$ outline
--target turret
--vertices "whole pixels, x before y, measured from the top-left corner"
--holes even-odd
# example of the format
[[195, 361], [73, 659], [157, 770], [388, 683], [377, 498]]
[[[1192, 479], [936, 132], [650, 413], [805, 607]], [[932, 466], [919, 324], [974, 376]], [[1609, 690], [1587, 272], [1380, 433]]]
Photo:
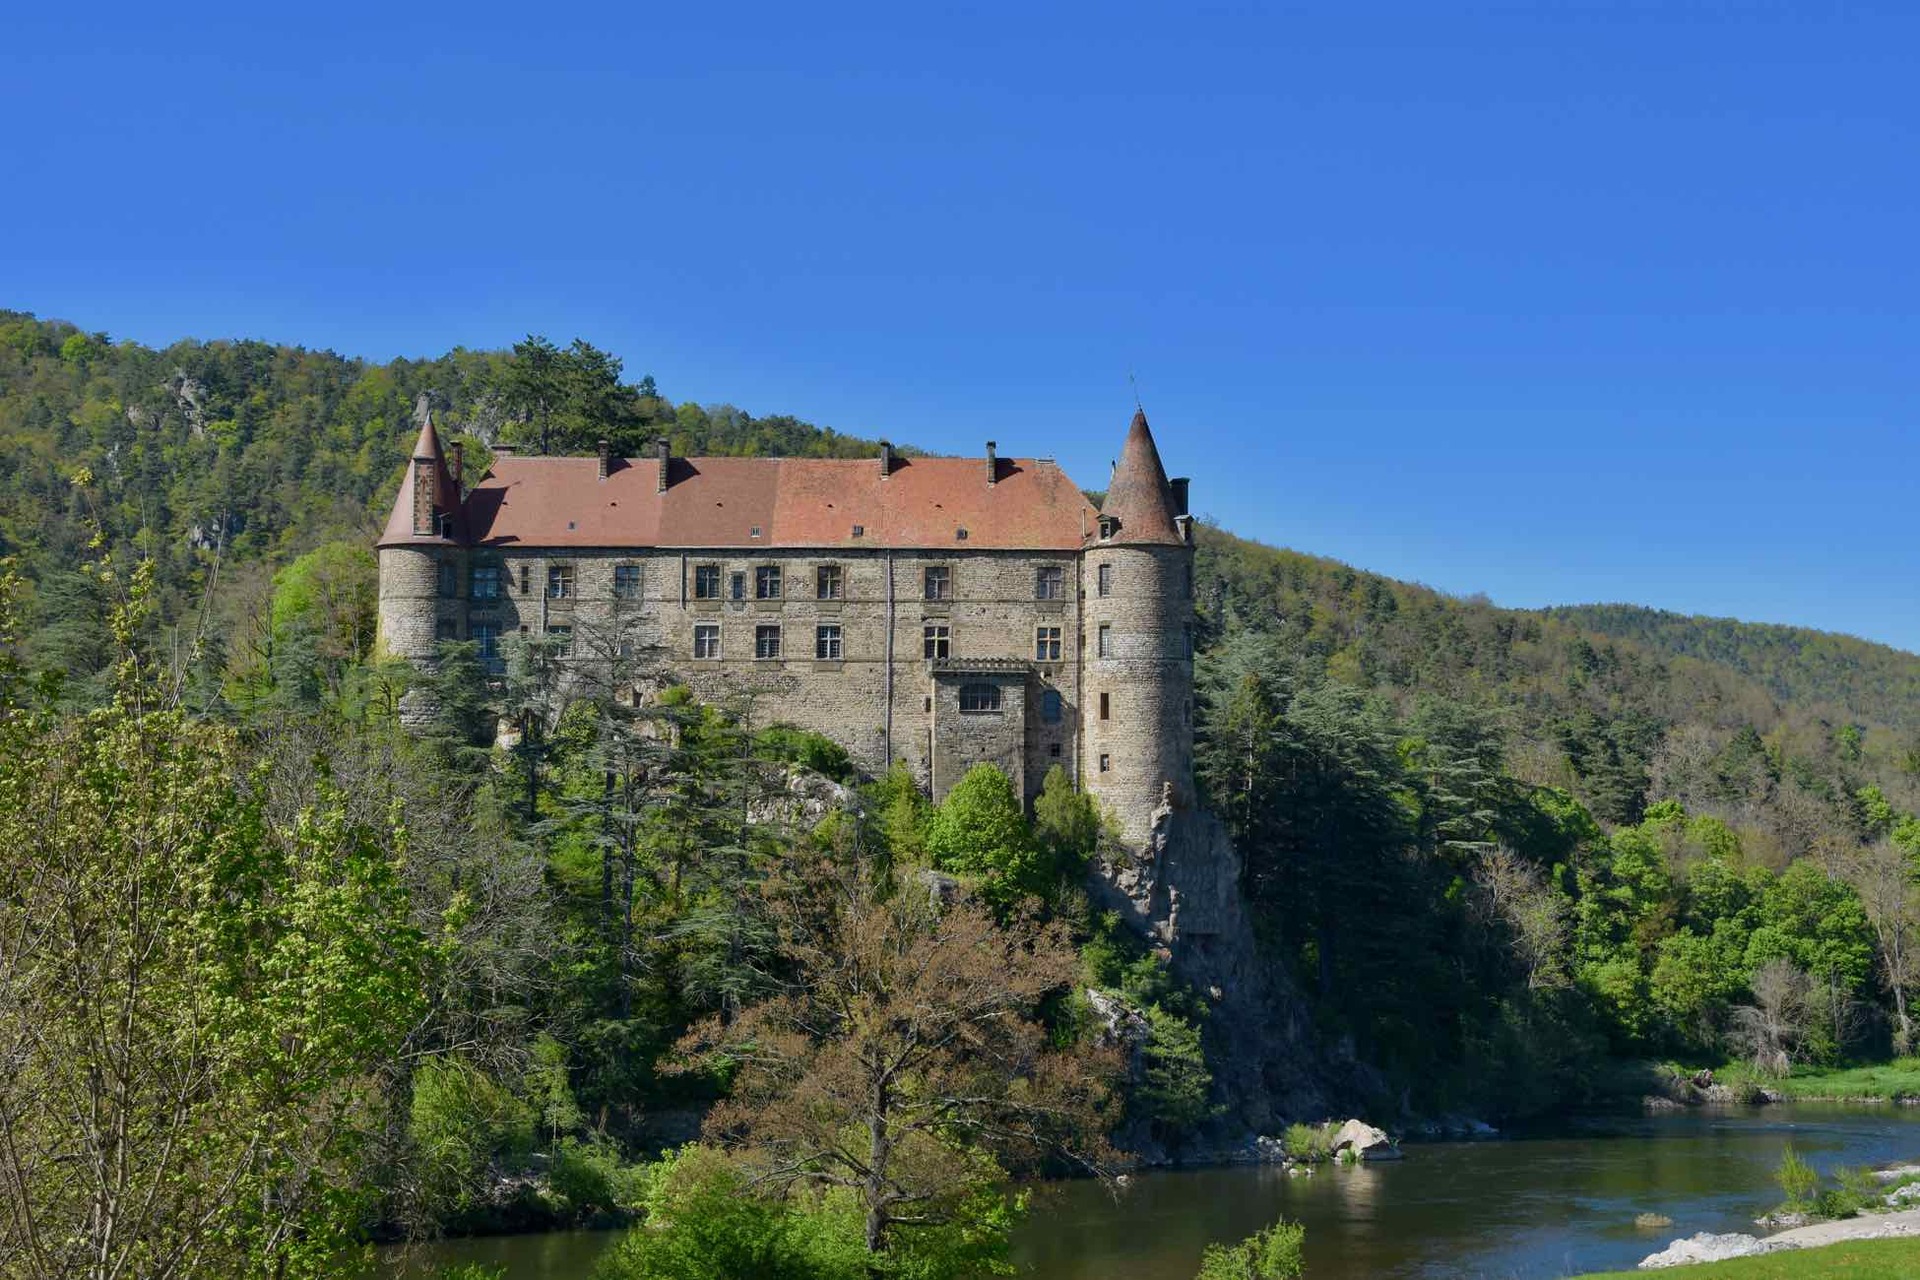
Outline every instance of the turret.
[[1191, 602], [1193, 551], [1190, 520], [1169, 483], [1143, 411], [1136, 413], [1082, 561], [1085, 649], [1083, 778], [1085, 787], [1114, 811], [1127, 844], [1137, 847], [1146, 839], [1153, 810], [1170, 796], [1177, 808], [1193, 804]]
[[465, 523], [459, 483], [449, 469], [429, 415], [423, 421], [377, 550], [379, 561], [379, 646], [387, 655], [418, 660], [430, 659], [437, 640], [462, 638], [465, 587]]

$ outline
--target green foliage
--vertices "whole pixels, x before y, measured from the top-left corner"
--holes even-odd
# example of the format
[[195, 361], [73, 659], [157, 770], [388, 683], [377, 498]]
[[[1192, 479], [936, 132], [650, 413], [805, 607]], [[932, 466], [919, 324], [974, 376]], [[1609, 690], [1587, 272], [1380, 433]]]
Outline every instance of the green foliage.
[[1282, 1220], [1239, 1243], [1231, 1246], [1215, 1244], [1207, 1246], [1196, 1280], [1291, 1280], [1304, 1274], [1304, 1226]]
[[1298, 1161], [1313, 1163], [1325, 1161], [1330, 1156], [1334, 1131], [1325, 1125], [1310, 1125], [1302, 1123], [1293, 1123], [1288, 1126], [1283, 1136], [1283, 1143], [1289, 1157]]
[[1041, 793], [1034, 801], [1033, 830], [1035, 837], [1052, 862], [1055, 875], [1078, 881], [1111, 826], [1096, 797], [1077, 790], [1066, 770], [1054, 764], [1045, 775]]
[[638, 1207], [645, 1193], [646, 1175], [644, 1168], [626, 1163], [615, 1148], [606, 1142], [584, 1142], [568, 1137], [554, 1147], [549, 1173], [549, 1182], [553, 1192], [564, 1200], [569, 1211], [575, 1215], [597, 1211], [614, 1211]]
[[971, 768], [934, 811], [925, 828], [924, 846], [937, 868], [979, 879], [982, 898], [1003, 910], [1024, 896], [1044, 894], [1052, 885], [1052, 871], [1027, 822], [1020, 799], [1007, 775], [994, 765], [982, 763]]
[[1206, 1061], [1199, 1027], [1153, 1003], [1144, 1009], [1152, 1035], [1142, 1049], [1142, 1077], [1133, 1099], [1134, 1105], [1148, 1115], [1161, 1131], [1176, 1134], [1198, 1124], [1216, 1112], [1211, 1100], [1212, 1076]]
[[534, 1110], [476, 1065], [453, 1057], [425, 1061], [415, 1070], [407, 1133], [418, 1165], [418, 1179], [428, 1206], [450, 1213], [468, 1212], [485, 1200], [491, 1170], [497, 1165], [519, 1167], [533, 1148], [537, 1119]]
[[775, 725], [760, 731], [754, 738], [754, 751], [764, 758], [797, 765], [840, 782], [851, 781], [855, 772], [850, 757], [845, 749], [824, 735], [786, 725]]
[[1802, 1212], [1813, 1208], [1819, 1190], [1820, 1180], [1818, 1173], [1798, 1155], [1792, 1145], [1787, 1144], [1775, 1172], [1775, 1179], [1785, 1195], [1784, 1208], [1790, 1212]]

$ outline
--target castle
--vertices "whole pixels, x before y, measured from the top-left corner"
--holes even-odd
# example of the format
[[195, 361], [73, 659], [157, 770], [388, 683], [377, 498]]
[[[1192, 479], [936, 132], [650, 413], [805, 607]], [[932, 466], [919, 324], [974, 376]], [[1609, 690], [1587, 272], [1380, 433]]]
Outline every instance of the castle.
[[1144, 413], [1135, 413], [1102, 507], [1096, 510], [1052, 460], [1000, 457], [990, 441], [982, 458], [904, 457], [883, 443], [879, 459], [672, 457], [663, 439], [649, 458], [537, 456], [497, 447], [491, 469], [466, 489], [458, 446], [449, 460], [430, 421], [424, 423], [379, 546], [379, 636], [387, 654], [427, 663], [439, 641], [470, 640], [497, 671], [508, 636], [546, 637], [566, 664], [646, 665], [722, 705], [748, 700], [755, 724], [787, 722], [832, 737], [869, 773], [901, 760], [938, 799], [976, 762], [996, 763], [1029, 800], [1055, 764], [1112, 810], [1130, 846], [1149, 840], [1155, 810], [1192, 794], [1192, 650], [1193, 532], [1184, 478], [1168, 481]]

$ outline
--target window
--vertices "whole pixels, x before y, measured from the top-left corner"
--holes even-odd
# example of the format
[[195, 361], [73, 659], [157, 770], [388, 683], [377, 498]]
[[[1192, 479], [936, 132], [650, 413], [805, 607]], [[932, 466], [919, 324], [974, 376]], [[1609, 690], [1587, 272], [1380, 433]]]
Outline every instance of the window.
[[763, 625], [756, 627], [755, 646], [755, 655], [757, 659], [778, 659], [781, 655], [781, 628], [777, 625]]
[[574, 570], [572, 564], [558, 564], [549, 566], [547, 573], [547, 597], [551, 599], [571, 598], [574, 594]]
[[553, 645], [554, 656], [561, 658], [571, 657], [572, 648], [572, 626], [550, 626], [546, 628], [546, 636]]
[[1104, 773], [1110, 771], [1111, 767], [1111, 758], [1109, 754], [1103, 753], [1099, 756], [1098, 768], [1100, 773]]
[[449, 619], [443, 619], [436, 622], [436, 639], [440, 641], [452, 641], [457, 639], [457, 630], [455, 622]]
[[693, 595], [695, 599], [708, 600], [718, 600], [721, 596], [721, 571], [719, 566], [714, 564], [701, 564], [694, 569]]
[[451, 561], [443, 561], [438, 564], [438, 594], [444, 597], [451, 597], [457, 595], [457, 566]]
[[637, 565], [617, 565], [614, 569], [613, 587], [615, 598], [631, 600], [639, 598], [641, 593], [641, 567]]
[[1113, 578], [1112, 565], [1108, 563], [1102, 563], [1097, 566], [1097, 595], [1101, 597], [1107, 597], [1111, 595]]
[[735, 572], [730, 575], [729, 586], [729, 595], [732, 600], [744, 600], [746, 592], [746, 576], [744, 572]]
[[1110, 693], [1102, 691], [1099, 696], [1099, 719], [1103, 721], [1109, 720], [1111, 707], [1110, 698]]
[[839, 600], [843, 598], [843, 571], [840, 565], [820, 565], [816, 571], [816, 598], [822, 600]]
[[952, 599], [952, 575], [951, 568], [947, 566], [930, 566], [925, 569], [924, 580], [925, 599], [932, 601], [946, 601]]
[[1099, 522], [1099, 535], [1102, 540], [1111, 539], [1116, 529], [1117, 522], [1115, 518], [1110, 516], [1101, 516]]
[[718, 660], [721, 656], [721, 632], [718, 624], [696, 624], [694, 628], [694, 658], [698, 660]]
[[1111, 626], [1107, 624], [1101, 624], [1097, 631], [1097, 656], [1103, 658], [1112, 657], [1111, 636]]
[[1059, 759], [1062, 754], [1062, 745], [1056, 742], [1049, 745], [1049, 754], [1051, 758]]
[[504, 670], [504, 662], [501, 657], [498, 644], [499, 628], [496, 623], [474, 623], [470, 630], [471, 639], [476, 644], [479, 658], [485, 668], [492, 673]]
[[851, 528], [851, 535], [856, 538], [864, 536], [864, 525], [860, 524], [854, 524]]
[[959, 693], [959, 708], [962, 713], [976, 714], [997, 713], [1001, 711], [1001, 691], [998, 685], [984, 683], [972, 683], [961, 686]]
[[1036, 571], [1035, 598], [1041, 600], [1059, 600], [1064, 598], [1064, 572], [1062, 567], [1057, 565], [1041, 566]]
[[927, 624], [924, 628], [924, 657], [930, 660], [942, 660], [951, 657], [950, 628], [943, 624]]
[[530, 571], [529, 566], [523, 564], [520, 568], [519, 579], [519, 593], [523, 596], [530, 594]]
[[1040, 706], [1041, 719], [1044, 723], [1057, 724], [1063, 719], [1063, 698], [1057, 690], [1049, 688], [1042, 692]]
[[820, 624], [816, 630], [816, 660], [840, 660], [842, 656], [842, 629], [838, 624]]
[[1036, 629], [1035, 660], [1043, 662], [1062, 660], [1062, 628], [1055, 626], [1043, 626]]
[[782, 597], [782, 571], [778, 565], [765, 565], [755, 569], [755, 598], [765, 600], [774, 600]]
[[470, 593], [473, 600], [493, 600], [498, 598], [501, 592], [501, 568], [497, 565], [478, 565], [473, 568], [471, 578]]

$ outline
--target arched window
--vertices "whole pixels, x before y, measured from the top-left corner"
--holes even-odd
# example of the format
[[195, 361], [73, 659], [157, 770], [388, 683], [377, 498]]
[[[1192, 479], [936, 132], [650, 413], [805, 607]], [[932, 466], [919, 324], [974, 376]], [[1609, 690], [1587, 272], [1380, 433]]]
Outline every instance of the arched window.
[[972, 683], [961, 686], [959, 693], [959, 710], [964, 713], [999, 713], [1002, 708], [1001, 690], [998, 685], [986, 683]]
[[1042, 691], [1040, 708], [1042, 722], [1055, 725], [1061, 721], [1063, 712], [1063, 699], [1057, 690], [1049, 688]]

